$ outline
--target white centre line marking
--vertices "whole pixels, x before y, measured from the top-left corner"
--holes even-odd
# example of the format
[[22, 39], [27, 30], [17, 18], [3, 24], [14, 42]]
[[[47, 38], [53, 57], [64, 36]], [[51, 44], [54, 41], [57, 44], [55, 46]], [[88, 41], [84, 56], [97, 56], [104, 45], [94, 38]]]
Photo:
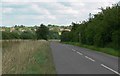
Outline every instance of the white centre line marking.
[[87, 56], [85, 56], [86, 58], [94, 62], [95, 62], [95, 60]]
[[77, 51], [73, 49], [71, 49], [74, 51]]
[[78, 52], [77, 51], [78, 54], [83, 55], [82, 53]]
[[103, 64], [100, 65], [107, 69], [119, 75], [120, 75], [120, 73], [108, 67]]

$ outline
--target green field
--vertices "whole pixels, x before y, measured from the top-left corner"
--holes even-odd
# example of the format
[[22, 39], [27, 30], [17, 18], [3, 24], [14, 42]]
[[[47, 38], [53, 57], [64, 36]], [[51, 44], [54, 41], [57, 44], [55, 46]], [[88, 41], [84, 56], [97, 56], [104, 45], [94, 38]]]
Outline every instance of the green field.
[[49, 46], [49, 42], [42, 40], [6, 40], [2, 41], [2, 55], [3, 53], [2, 58], [3, 59], [2, 66], [2, 73], [5, 74], [54, 74], [56, 73], [55, 68], [53, 61], [51, 50], [51, 48]]

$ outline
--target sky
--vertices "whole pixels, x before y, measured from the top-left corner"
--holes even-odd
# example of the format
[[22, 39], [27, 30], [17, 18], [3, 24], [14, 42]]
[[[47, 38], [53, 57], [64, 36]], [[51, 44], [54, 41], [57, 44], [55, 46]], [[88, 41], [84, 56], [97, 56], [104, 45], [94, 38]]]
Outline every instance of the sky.
[[1, 0], [0, 7], [0, 25], [5, 26], [23, 25], [28, 26], [40, 25], [42, 23], [46, 25], [51, 24], [59, 25], [63, 25], [67, 26], [71, 24], [73, 22], [78, 22], [86, 20], [89, 18], [89, 13], [92, 13], [93, 15], [101, 11], [100, 8], [102, 7], [104, 8], [108, 6], [113, 6], [111, 5], [120, 1], [118, 0]]

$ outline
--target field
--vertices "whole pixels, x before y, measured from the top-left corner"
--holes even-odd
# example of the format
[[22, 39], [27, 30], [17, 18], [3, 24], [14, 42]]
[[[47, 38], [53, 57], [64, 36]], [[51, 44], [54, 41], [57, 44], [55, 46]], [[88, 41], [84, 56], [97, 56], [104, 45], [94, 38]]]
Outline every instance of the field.
[[49, 42], [42, 40], [11, 40], [5, 41], [6, 40], [2, 41], [2, 60], [3, 58], [2, 63], [2, 73], [5, 74], [54, 74], [56, 73], [53, 61], [51, 50], [49, 46]]

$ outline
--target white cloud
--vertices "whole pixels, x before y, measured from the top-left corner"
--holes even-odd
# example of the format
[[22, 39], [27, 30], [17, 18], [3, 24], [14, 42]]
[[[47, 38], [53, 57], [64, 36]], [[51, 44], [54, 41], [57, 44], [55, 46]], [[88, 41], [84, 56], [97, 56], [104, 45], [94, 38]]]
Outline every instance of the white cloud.
[[14, 10], [12, 8], [3, 8], [3, 13], [10, 13]]
[[0, 3], [0, 25], [2, 25], [2, 3]]
[[80, 13], [76, 10], [71, 9], [73, 8], [68, 8], [64, 10], [58, 10], [57, 12], [60, 14], [70, 14], [71, 15], [78, 14]]
[[[32, 4], [31, 6], [31, 10], [32, 10], [43, 15], [42, 19], [43, 17], [45, 18], [52, 19], [56, 19], [56, 17], [50, 13], [50, 10], [40, 7], [36, 4]], [[44, 17], [45, 15], [47, 17]], [[41, 19], [41, 16], [40, 17]]]
[[[3, 15], [4, 19], [3, 24], [6, 25], [24, 24], [26, 24], [27, 25], [43, 23], [47, 24], [51, 23], [52, 24], [65, 24], [63, 25], [69, 24], [74, 21], [74, 22], [79, 21], [86, 20], [88, 17], [89, 13], [95, 14], [96, 13], [102, 11], [97, 8], [104, 7], [111, 5], [111, 4], [116, 2], [118, 0], [111, 0], [111, 2], [107, 0], [99, 0], [101, 1], [95, 0], [64, 0], [33, 0], [35, 1], [31, 0], [4, 0], [3, 5], [4, 3], [3, 10]], [[40, 2], [37, 2], [38, 1]], [[52, 3], [49, 3], [50, 2]], [[62, 3], [63, 2], [65, 3]]]
[[39, 7], [37, 4], [32, 4], [31, 7], [32, 10], [36, 12], [49, 15], [50, 13], [47, 9]]
[[113, 2], [118, 1], [120, 0], [0, 0], [3, 2]]
[[56, 0], [0, 0], [3, 2], [56, 2]]

